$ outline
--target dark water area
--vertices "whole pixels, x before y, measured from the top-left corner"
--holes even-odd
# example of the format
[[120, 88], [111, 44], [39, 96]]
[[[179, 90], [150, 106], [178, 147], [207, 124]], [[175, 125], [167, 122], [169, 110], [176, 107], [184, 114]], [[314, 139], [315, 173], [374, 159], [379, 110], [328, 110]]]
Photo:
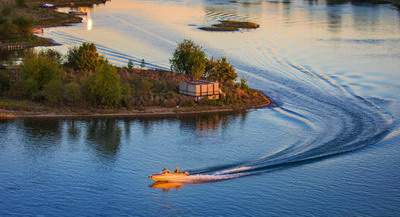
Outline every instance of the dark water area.
[[[80, 9], [89, 12], [83, 23], [72, 26], [47, 29], [43, 35], [65, 45], [56, 48], [63, 52], [68, 48], [86, 41], [94, 42], [101, 53], [118, 65], [125, 65], [129, 59], [140, 60], [145, 58], [151, 67], [168, 67], [168, 60], [177, 43], [187, 37], [202, 45], [210, 56], [228, 56], [240, 75], [251, 85], [271, 96], [276, 105], [271, 108], [255, 110], [242, 114], [209, 115], [154, 119], [22, 119], [0, 123], [0, 216], [333, 216], [400, 216], [400, 146], [400, 130], [399, 126], [400, 108], [400, 12], [391, 4], [377, 4], [344, 1], [160, 1], [114, 0], [101, 6]], [[152, 184], [147, 176], [165, 167], [172, 168], [178, 166], [188, 170], [195, 176], [193, 183], [162, 186]], [[231, 19], [256, 22], [261, 25], [260, 29], [233, 33], [213, 33], [201, 31], [196, 27], [214, 23], [222, 19]]]

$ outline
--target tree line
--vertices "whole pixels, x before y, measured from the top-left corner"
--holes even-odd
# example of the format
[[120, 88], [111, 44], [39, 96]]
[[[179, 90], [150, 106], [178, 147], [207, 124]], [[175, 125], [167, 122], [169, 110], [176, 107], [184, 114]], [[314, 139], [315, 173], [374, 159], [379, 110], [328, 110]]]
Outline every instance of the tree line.
[[[211, 104], [227, 104], [240, 100], [237, 91], [249, 90], [247, 84], [244, 79], [237, 83], [237, 73], [233, 67], [226, 58], [208, 59], [201, 47], [188, 40], [179, 43], [171, 59], [171, 69], [177, 73], [166, 72], [158, 73], [151, 72], [148, 77], [132, 73], [133, 67], [129, 62], [126, 68], [118, 68], [109, 63], [107, 59], [98, 53], [95, 45], [91, 43], [84, 43], [78, 47], [70, 48], [66, 55], [62, 55], [54, 50], [50, 49], [37, 52], [28, 52], [24, 57], [22, 63], [18, 69], [14, 71], [0, 70], [0, 96], [17, 99], [25, 99], [52, 105], [67, 105], [76, 106], [89, 105], [102, 108], [154, 106], [194, 106], [193, 98], [178, 94], [177, 85], [187, 77], [194, 79], [204, 79], [221, 82], [221, 86], [228, 93], [225, 98]], [[185, 77], [180, 78], [179, 74]]]

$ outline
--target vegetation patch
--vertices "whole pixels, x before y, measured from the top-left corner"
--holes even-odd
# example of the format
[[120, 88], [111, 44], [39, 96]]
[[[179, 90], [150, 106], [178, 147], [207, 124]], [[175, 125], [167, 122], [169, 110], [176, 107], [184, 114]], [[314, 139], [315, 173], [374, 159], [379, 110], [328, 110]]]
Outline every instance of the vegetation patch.
[[220, 23], [211, 25], [212, 26], [204, 27], [200, 27], [199, 29], [206, 31], [238, 31], [241, 29], [256, 29], [260, 27], [260, 25], [256, 23], [251, 22], [247, 22], [228, 20], [222, 20], [224, 21], [220, 21]]
[[[135, 68], [131, 62], [125, 67], [116, 67], [110, 64], [107, 59], [99, 54], [94, 44], [84, 43], [78, 47], [71, 48], [65, 56], [51, 49], [38, 52], [30, 52], [26, 53], [20, 66], [0, 71], [0, 109], [22, 113], [30, 112], [47, 114], [49, 111], [60, 114], [68, 114], [72, 112], [85, 113], [117, 113], [123, 111], [137, 112], [150, 111], [156, 115], [160, 111], [172, 113], [181, 112], [197, 112], [239, 110], [268, 105], [270, 101], [265, 95], [258, 91], [249, 88], [246, 81], [242, 79], [238, 81], [236, 71], [226, 58], [208, 58], [201, 47], [188, 40], [184, 40], [177, 47], [171, 59], [172, 68], [176, 72]], [[191, 96], [179, 94], [178, 87], [181, 82], [194, 80], [201, 79], [219, 82], [223, 92], [219, 100], [210, 100], [206, 98], [198, 100]]]

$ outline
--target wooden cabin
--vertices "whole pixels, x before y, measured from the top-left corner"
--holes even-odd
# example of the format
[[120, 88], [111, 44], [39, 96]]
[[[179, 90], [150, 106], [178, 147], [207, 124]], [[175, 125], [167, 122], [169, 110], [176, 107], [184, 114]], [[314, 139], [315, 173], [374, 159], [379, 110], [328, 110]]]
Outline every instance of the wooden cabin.
[[199, 100], [205, 97], [209, 99], [219, 99], [220, 97], [221, 89], [220, 91], [220, 86], [218, 82], [214, 82], [202, 80], [197, 80], [195, 81], [188, 81], [182, 82], [179, 86], [179, 93], [190, 96], [194, 96], [195, 100]]

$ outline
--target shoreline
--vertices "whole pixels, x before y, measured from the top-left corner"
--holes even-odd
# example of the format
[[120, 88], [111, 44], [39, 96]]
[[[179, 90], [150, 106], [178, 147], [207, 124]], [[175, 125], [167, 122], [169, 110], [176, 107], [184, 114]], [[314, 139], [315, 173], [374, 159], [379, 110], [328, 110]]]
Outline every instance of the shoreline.
[[54, 112], [38, 111], [9, 110], [0, 108], [0, 121], [9, 120], [13, 120], [21, 118], [108, 118], [129, 118], [152, 117], [167, 117], [186, 116], [208, 114], [220, 114], [239, 113], [248, 112], [249, 110], [266, 108], [272, 105], [272, 101], [268, 97], [268, 102], [262, 104], [246, 106], [240, 108], [236, 108], [232, 106], [212, 106], [184, 107], [177, 108], [173, 107], [172, 108], [162, 107], [149, 107], [142, 110], [132, 109], [134, 110], [118, 109], [105, 110], [99, 109], [92, 111], [88, 110], [74, 111], [56, 111]]

